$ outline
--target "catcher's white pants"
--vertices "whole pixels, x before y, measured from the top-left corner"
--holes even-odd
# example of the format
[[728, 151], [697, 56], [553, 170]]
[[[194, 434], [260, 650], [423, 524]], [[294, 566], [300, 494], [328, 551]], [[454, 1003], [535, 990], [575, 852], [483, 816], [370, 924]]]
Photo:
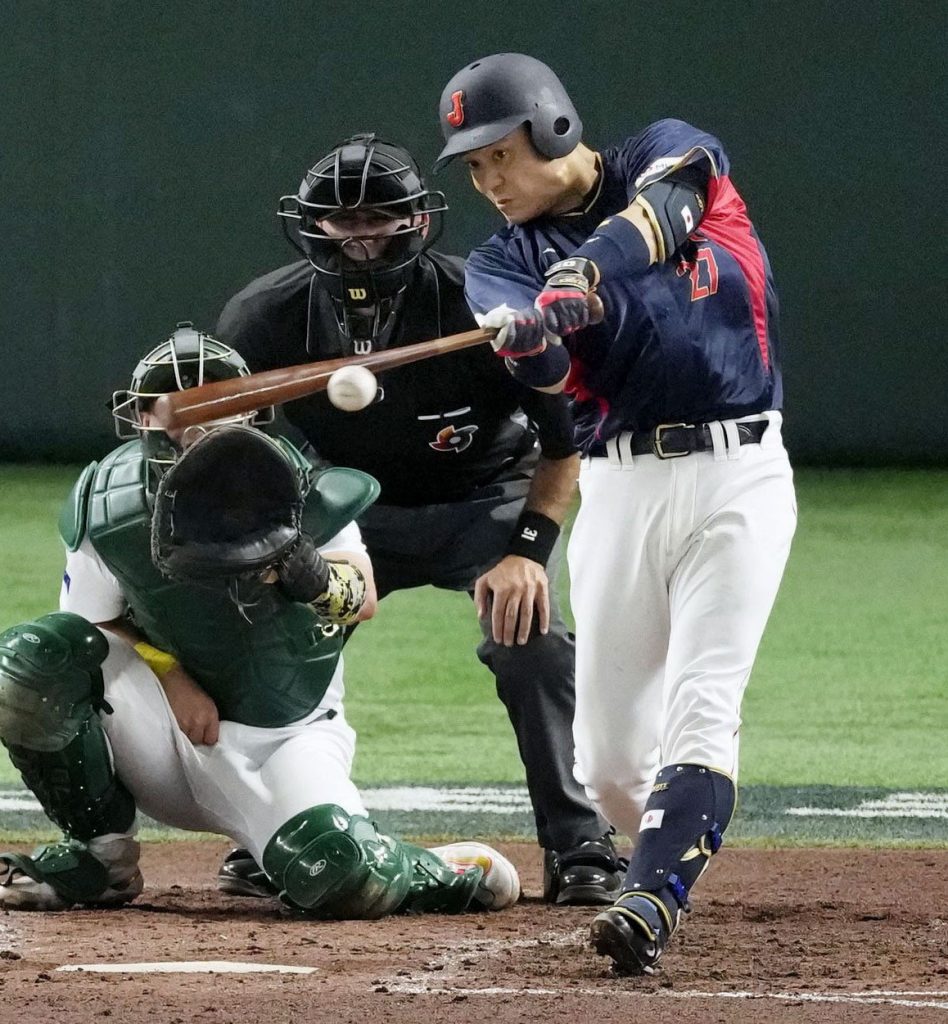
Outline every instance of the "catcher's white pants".
[[605, 818], [624, 834], [635, 836], [657, 769], [669, 763], [696, 763], [722, 769], [736, 778], [741, 700], [786, 562], [797, 519], [792, 473], [780, 434], [781, 414], [770, 412], [747, 420], [767, 418], [770, 422], [760, 444], [732, 445], [733, 429], [725, 423], [714, 430], [715, 450], [662, 461], [653, 455], [583, 459], [580, 475], [581, 504], [568, 548], [572, 607], [576, 624], [575, 775]]
[[[101, 716], [111, 745], [116, 771], [142, 812], [165, 824], [184, 829], [222, 833], [250, 851], [259, 864], [266, 844], [279, 827], [296, 814], [318, 804], [335, 803], [351, 814], [367, 814], [350, 776], [356, 733], [347, 723], [340, 704], [335, 718], [320, 717], [322, 710], [300, 722], [278, 728], [259, 728], [228, 721], [221, 722], [219, 740], [214, 746], [193, 745], [179, 728], [158, 679], [126, 642], [106, 632], [111, 652], [104, 664], [105, 696], [114, 714]], [[343, 672], [341, 658], [336, 672]]]

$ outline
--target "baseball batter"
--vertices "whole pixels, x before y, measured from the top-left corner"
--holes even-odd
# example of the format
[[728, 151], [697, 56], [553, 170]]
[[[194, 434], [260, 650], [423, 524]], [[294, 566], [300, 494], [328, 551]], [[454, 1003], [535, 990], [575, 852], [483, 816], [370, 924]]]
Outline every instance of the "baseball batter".
[[[143, 889], [135, 822], [137, 808], [169, 826], [222, 833], [249, 848], [286, 904], [324, 918], [375, 918], [394, 911], [457, 911], [488, 906], [498, 909], [516, 900], [520, 887], [512, 864], [484, 845], [457, 844], [429, 852], [378, 832], [350, 778], [355, 736], [343, 713], [342, 628], [375, 611], [373, 572], [353, 519], [376, 498], [378, 484], [367, 474], [336, 467], [314, 477], [309, 464], [290, 443], [246, 428], [300, 484], [302, 530], [267, 576], [198, 584], [177, 581], [159, 573], [152, 523], [157, 481], [181, 458], [182, 437], [155, 428], [149, 405], [161, 393], [249, 373], [244, 361], [227, 346], [185, 324], [138, 364], [128, 394], [117, 396], [114, 410], [122, 436], [137, 436], [80, 474], [59, 524], [68, 552], [59, 611], [0, 633], [0, 739], [50, 818], [64, 830], [64, 839], [27, 856], [0, 853], [0, 906], [21, 910], [61, 910], [78, 903], [100, 905], [127, 903]], [[231, 504], [221, 511], [232, 528], [242, 511]], [[157, 507], [182, 498], [158, 489]]]
[[[476, 188], [503, 214], [507, 225], [471, 254], [466, 271], [466, 297], [485, 323], [501, 328], [495, 346], [514, 376], [535, 388], [571, 394], [582, 462], [580, 509], [568, 551], [577, 634], [576, 775], [607, 819], [621, 831], [637, 837], [620, 898], [592, 922], [592, 944], [624, 972], [652, 971], [689, 905], [689, 892], [717, 849], [734, 810], [741, 700], [786, 561], [797, 518], [791, 470], [782, 442], [777, 299], [768, 258], [730, 176], [728, 159], [718, 139], [679, 120], [663, 120], [600, 153], [583, 144], [581, 119], [552, 69], [527, 55], [497, 53], [460, 70], [443, 90], [439, 113], [445, 141], [439, 164], [461, 156]], [[588, 295], [594, 290], [604, 303], [605, 320], [589, 324]]]

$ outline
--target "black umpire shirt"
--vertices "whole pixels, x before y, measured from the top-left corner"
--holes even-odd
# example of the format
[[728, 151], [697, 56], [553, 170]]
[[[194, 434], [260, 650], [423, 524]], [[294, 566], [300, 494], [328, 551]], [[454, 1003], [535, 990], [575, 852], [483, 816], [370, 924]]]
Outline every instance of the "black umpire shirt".
[[[336, 410], [323, 392], [286, 404], [285, 415], [327, 462], [367, 471], [381, 483], [380, 504], [415, 506], [463, 501], [484, 485], [528, 471], [536, 461], [538, 436], [544, 457], [560, 460], [575, 452], [570, 413], [564, 396], [542, 394], [517, 384], [487, 343], [376, 374], [382, 396], [360, 413]], [[216, 337], [237, 349], [254, 372], [341, 356], [343, 351], [330, 300], [307, 260], [301, 260], [254, 280], [226, 304], [217, 326]], [[419, 259], [403, 299], [389, 348], [470, 330], [477, 326], [463, 296], [463, 260], [431, 251]]]

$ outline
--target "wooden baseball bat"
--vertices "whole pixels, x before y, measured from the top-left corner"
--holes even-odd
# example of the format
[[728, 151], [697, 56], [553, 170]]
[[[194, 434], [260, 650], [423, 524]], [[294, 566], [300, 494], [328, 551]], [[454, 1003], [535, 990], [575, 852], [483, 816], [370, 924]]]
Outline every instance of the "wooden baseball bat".
[[359, 365], [380, 372], [416, 361], [454, 352], [483, 343], [494, 337], [497, 331], [490, 329], [477, 329], [398, 348], [388, 349], [362, 356], [346, 357], [280, 368], [161, 395], [156, 399], [152, 412], [163, 429], [177, 429], [251, 412], [268, 406], [281, 404], [325, 389], [332, 374], [344, 366]]

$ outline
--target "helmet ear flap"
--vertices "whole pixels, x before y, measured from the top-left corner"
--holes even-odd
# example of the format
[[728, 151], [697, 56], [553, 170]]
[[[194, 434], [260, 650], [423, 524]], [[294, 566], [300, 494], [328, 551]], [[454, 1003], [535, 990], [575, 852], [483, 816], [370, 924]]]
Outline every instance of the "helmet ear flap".
[[537, 114], [529, 123], [530, 135], [534, 145], [541, 154], [551, 159], [559, 158], [567, 155], [574, 150], [581, 140], [582, 124], [571, 104], [567, 107], [561, 103], [557, 106], [546, 104], [538, 105]]

